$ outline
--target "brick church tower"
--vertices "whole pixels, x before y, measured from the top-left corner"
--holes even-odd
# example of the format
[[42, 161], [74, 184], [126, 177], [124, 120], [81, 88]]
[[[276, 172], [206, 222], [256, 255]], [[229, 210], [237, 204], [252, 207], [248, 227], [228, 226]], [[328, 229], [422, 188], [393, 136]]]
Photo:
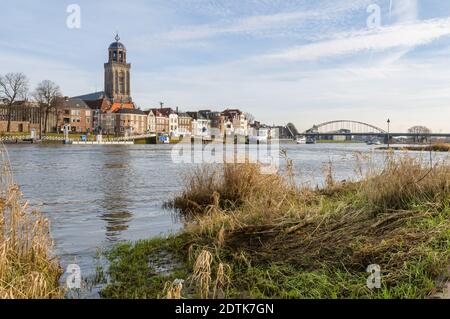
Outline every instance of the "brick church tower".
[[127, 63], [126, 56], [127, 58], [127, 52], [125, 46], [120, 42], [120, 37], [116, 34], [115, 41], [109, 47], [109, 62], [104, 64], [105, 74], [105, 96], [113, 103], [132, 103], [130, 88], [130, 74], [131, 64]]

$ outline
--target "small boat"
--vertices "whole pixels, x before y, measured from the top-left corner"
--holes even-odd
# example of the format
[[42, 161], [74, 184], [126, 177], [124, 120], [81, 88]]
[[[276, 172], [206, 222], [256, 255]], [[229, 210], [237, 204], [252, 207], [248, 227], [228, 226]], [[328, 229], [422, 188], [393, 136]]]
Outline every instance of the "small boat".
[[299, 136], [296, 140], [296, 143], [299, 144], [307, 144], [307, 138], [303, 136], [300, 137]]
[[370, 140], [365, 143], [368, 145], [381, 145], [381, 142], [378, 140]]

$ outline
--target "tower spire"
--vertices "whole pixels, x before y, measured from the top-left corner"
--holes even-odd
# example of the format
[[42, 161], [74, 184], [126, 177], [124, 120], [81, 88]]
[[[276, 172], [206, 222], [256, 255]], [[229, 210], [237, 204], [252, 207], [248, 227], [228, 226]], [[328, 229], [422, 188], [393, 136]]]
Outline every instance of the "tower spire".
[[117, 31], [116, 32], [114, 39], [117, 41], [115, 42], [118, 42], [120, 41], [120, 37]]

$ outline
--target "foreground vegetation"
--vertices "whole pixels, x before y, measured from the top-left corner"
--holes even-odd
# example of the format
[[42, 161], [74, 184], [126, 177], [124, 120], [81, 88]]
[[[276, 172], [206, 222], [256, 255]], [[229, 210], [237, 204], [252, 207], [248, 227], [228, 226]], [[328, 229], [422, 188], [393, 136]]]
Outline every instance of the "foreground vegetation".
[[[389, 148], [393, 150], [412, 151], [416, 151], [437, 152], [450, 152], [450, 144], [448, 143], [435, 143], [437, 144], [427, 145], [411, 145], [409, 146], [391, 147]], [[382, 149], [386, 150], [388, 148], [386, 147], [381, 147], [378, 149]]]
[[[325, 186], [321, 190], [296, 186], [290, 161], [285, 172], [275, 175], [262, 175], [257, 165], [247, 164], [203, 167], [189, 175], [184, 192], [171, 203], [184, 216], [185, 226], [181, 233], [170, 237], [119, 245], [109, 253], [111, 282], [102, 292], [104, 298], [317, 298], [428, 298], [440, 292], [449, 278], [450, 252], [450, 166], [442, 163], [430, 168], [419, 161], [409, 158], [396, 159], [387, 158], [384, 170], [369, 170], [361, 181], [349, 182], [336, 182], [328, 170]], [[369, 289], [366, 284], [369, 274], [365, 271], [371, 263], [381, 266], [381, 289]]]
[[[12, 298], [17, 299], [42, 298], [62, 298], [64, 294], [58, 285], [61, 272], [58, 261], [51, 256], [52, 241], [49, 234], [49, 223], [38, 211], [31, 212], [27, 204], [22, 203], [20, 189], [13, 184], [8, 164], [4, 165], [0, 177], [0, 299]], [[4, 156], [4, 149], [0, 155]]]

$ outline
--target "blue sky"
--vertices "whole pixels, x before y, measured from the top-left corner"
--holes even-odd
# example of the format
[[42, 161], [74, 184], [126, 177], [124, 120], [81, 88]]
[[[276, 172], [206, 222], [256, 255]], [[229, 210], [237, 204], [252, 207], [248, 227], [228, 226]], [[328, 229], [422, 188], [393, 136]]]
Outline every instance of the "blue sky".
[[[132, 64], [132, 96], [141, 108], [153, 107], [161, 101], [184, 110], [211, 108], [237, 107], [252, 113], [258, 119], [269, 124], [293, 122], [302, 130], [315, 124], [336, 119], [353, 119], [384, 127], [387, 117], [391, 118], [393, 130], [402, 131], [413, 125], [420, 124], [428, 126], [435, 131], [450, 131], [450, 0], [188, 0], [120, 1], [2, 0], [0, 15], [0, 75], [9, 72], [23, 72], [29, 76], [32, 88], [39, 80], [48, 79], [58, 82], [65, 95], [74, 96], [103, 89], [103, 65], [107, 57], [107, 48], [113, 40], [113, 34], [117, 29], [128, 50], [128, 59]], [[78, 4], [81, 9], [81, 29], [69, 29], [66, 25], [69, 4]], [[381, 10], [380, 26], [369, 29], [367, 7], [376, 3]]]

